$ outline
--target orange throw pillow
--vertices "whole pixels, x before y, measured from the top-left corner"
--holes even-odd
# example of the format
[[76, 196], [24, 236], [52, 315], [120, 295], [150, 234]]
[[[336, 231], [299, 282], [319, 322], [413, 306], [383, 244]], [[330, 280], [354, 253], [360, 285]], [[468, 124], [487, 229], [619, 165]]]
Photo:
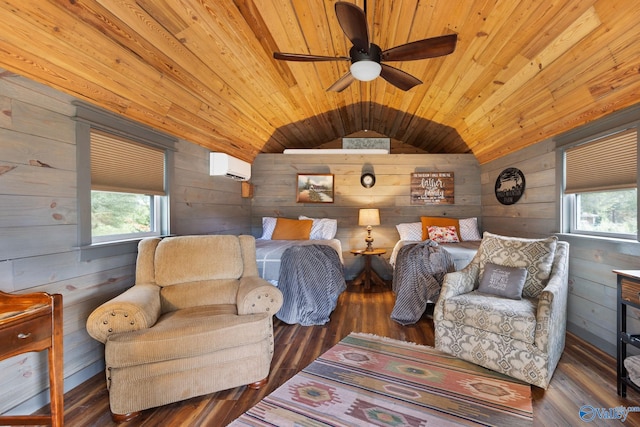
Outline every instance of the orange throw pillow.
[[309, 240], [311, 229], [313, 224], [313, 220], [301, 220], [282, 218], [278, 218], [276, 224], [272, 237], [272, 240]]
[[428, 227], [431, 226], [445, 227], [450, 226], [454, 226], [456, 230], [456, 234], [458, 235], [458, 240], [462, 241], [460, 236], [459, 225], [459, 220], [455, 218], [435, 217], [421, 217], [422, 229], [422, 240], [425, 240], [429, 238]]

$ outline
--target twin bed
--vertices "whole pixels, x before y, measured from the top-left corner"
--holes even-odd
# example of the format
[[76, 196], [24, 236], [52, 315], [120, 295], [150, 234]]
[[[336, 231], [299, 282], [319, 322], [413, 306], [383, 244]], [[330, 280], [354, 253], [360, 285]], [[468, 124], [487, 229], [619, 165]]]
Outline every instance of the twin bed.
[[293, 219], [264, 217], [263, 222], [263, 235], [256, 240], [256, 257], [259, 275], [279, 288], [283, 292], [284, 304], [275, 317], [286, 323], [292, 324], [297, 323], [304, 326], [325, 324], [336, 305], [338, 297], [346, 288], [344, 274], [341, 242], [335, 236], [337, 229], [337, 220], [325, 218], [318, 219], [303, 217]]
[[436, 217], [421, 217], [421, 222], [396, 225], [400, 238], [392, 252], [390, 262], [394, 269], [392, 288], [397, 298], [391, 316], [393, 320], [403, 325], [412, 324], [418, 321], [426, 310], [428, 305], [437, 301], [444, 276], [448, 272], [460, 270], [467, 266], [476, 255], [481, 240], [476, 218], [459, 219]]

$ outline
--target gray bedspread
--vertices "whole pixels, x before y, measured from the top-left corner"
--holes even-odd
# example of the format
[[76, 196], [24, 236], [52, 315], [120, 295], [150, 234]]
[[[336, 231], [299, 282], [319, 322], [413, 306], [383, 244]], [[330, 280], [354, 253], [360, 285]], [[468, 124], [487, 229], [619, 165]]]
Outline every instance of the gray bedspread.
[[325, 240], [270, 240], [256, 239], [256, 258], [259, 275], [266, 280], [277, 286], [281, 267], [281, 259], [285, 251], [292, 246], [311, 245], [315, 244], [326, 245], [333, 247], [339, 255], [343, 265], [341, 241], [337, 239]]
[[325, 245], [305, 245], [301, 246], [293, 246], [285, 250], [282, 256], [278, 286], [283, 295], [283, 304], [280, 310], [276, 313], [276, 317], [286, 323], [291, 324], [297, 323], [304, 326], [317, 325], [322, 325], [328, 322], [331, 313], [335, 309], [338, 297], [346, 288], [346, 284], [341, 260], [337, 253], [332, 247]]
[[396, 295], [396, 302], [390, 318], [403, 325], [416, 323], [421, 317], [426, 309], [428, 301], [435, 302], [439, 295], [444, 275], [448, 272], [455, 271], [455, 266], [451, 255], [436, 243], [430, 240], [402, 247], [398, 253], [393, 276], [392, 288]]

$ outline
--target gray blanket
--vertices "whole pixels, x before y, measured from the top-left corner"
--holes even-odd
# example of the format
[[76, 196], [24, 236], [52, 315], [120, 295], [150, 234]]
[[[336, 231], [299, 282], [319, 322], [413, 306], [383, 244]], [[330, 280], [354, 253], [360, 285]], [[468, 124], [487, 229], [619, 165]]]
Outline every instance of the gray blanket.
[[396, 295], [396, 302], [390, 318], [403, 325], [416, 323], [421, 317], [426, 309], [428, 302], [436, 302], [439, 295], [444, 275], [455, 270], [454, 262], [450, 254], [430, 239], [420, 243], [407, 245], [401, 248], [398, 254], [393, 276], [392, 288]]
[[291, 324], [298, 323], [303, 326], [322, 325], [328, 322], [331, 312], [335, 309], [338, 297], [346, 288], [342, 263], [336, 251], [329, 246], [323, 245], [292, 246], [283, 253], [278, 283], [278, 287], [283, 295], [283, 304], [280, 310], [276, 313], [276, 317], [286, 323]]

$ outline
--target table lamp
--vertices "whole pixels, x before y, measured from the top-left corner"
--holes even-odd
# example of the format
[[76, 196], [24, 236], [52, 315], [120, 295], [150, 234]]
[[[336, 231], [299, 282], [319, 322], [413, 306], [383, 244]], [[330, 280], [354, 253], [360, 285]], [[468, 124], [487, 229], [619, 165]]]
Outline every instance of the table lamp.
[[366, 251], [373, 251], [372, 243], [374, 239], [371, 235], [372, 225], [380, 225], [380, 218], [378, 209], [359, 209], [359, 218], [358, 225], [367, 227], [367, 235], [365, 241], [367, 244]]

